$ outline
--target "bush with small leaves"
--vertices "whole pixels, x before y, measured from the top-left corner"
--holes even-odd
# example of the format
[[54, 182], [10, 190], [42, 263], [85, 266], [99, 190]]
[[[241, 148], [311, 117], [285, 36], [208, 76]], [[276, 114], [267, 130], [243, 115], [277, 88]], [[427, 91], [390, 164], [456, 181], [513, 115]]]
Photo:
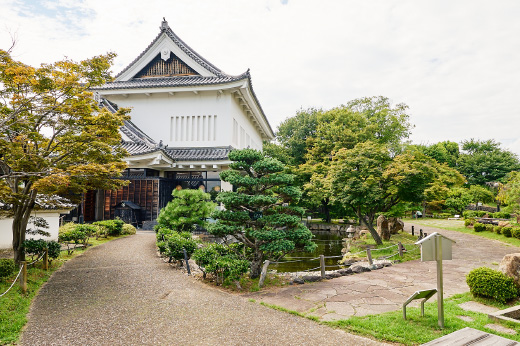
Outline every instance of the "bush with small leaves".
[[506, 219], [510, 219], [511, 218], [511, 214], [507, 212], [496, 212], [489, 215], [494, 218]]
[[475, 219], [473, 218], [468, 218], [464, 220], [464, 224], [466, 228], [467, 227], [471, 226], [475, 223]]
[[500, 234], [501, 234], [502, 228], [502, 226], [495, 226], [493, 230], [495, 233]]
[[494, 225], [492, 224], [486, 224], [485, 226], [485, 230], [489, 232], [493, 232], [494, 228]]
[[466, 281], [470, 289], [470, 291], [473, 295], [493, 298], [499, 302], [504, 303], [518, 296], [518, 290], [513, 279], [503, 274], [502, 272], [485, 267], [481, 267], [471, 271], [466, 277]]
[[478, 222], [474, 224], [474, 231], [477, 232], [481, 232], [486, 230], [486, 225], [481, 223], [478, 223]]
[[123, 225], [125, 224], [122, 220], [116, 219], [114, 220], [107, 220], [94, 222], [93, 224], [96, 225], [104, 227], [106, 230], [106, 234], [109, 236], [117, 236], [122, 234]]
[[244, 259], [241, 259], [232, 246], [227, 246], [220, 244], [213, 243], [198, 249], [193, 254], [193, 258], [199, 267], [203, 269], [205, 279], [206, 275], [206, 272], [213, 274], [216, 280], [217, 284], [221, 284], [226, 279], [232, 280], [236, 281], [249, 270], [250, 262]]
[[189, 259], [190, 257], [197, 247], [197, 242], [192, 238], [192, 234], [189, 232], [176, 232], [171, 230], [165, 229], [159, 229], [157, 235], [157, 245], [161, 254], [165, 256], [170, 258], [170, 262], [172, 259], [179, 260], [177, 261], [184, 259], [184, 251], [185, 249]]
[[515, 238], [520, 239], [520, 227], [513, 227], [511, 231], [512, 236]]
[[129, 235], [136, 234], [136, 229], [133, 225], [125, 223], [122, 228], [122, 235]]
[[3, 258], [4, 259], [0, 259], [0, 279], [4, 279], [9, 277], [15, 272], [16, 268], [15, 264], [13, 259], [9, 259]]
[[465, 210], [462, 215], [463, 215], [464, 218], [467, 219], [475, 218], [476, 216], [476, 215], [475, 211], [469, 210]]
[[22, 243], [22, 247], [25, 254], [31, 256], [33, 261], [36, 257], [37, 258], [42, 255], [47, 247], [47, 244], [45, 240], [41, 239], [27, 239]]
[[512, 235], [512, 229], [514, 229], [510, 226], [505, 226], [507, 227], [502, 227], [501, 234], [507, 237], [511, 237]]

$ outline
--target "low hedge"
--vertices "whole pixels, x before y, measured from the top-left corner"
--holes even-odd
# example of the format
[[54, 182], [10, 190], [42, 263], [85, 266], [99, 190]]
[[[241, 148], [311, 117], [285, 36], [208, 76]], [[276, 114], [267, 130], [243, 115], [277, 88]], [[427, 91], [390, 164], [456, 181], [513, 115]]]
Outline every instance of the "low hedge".
[[227, 246], [220, 244], [213, 243], [198, 249], [193, 254], [193, 258], [199, 267], [203, 268], [204, 276], [205, 277], [207, 271], [215, 276], [217, 284], [222, 283], [225, 279], [233, 280], [237, 280], [249, 270], [250, 262], [239, 257], [233, 248], [233, 245]]
[[157, 237], [157, 245], [161, 254], [169, 258], [171, 262], [172, 259], [179, 260], [184, 259], [184, 250], [186, 250], [187, 256], [189, 259], [197, 247], [197, 242], [192, 238], [192, 234], [189, 232], [178, 232], [163, 228], [158, 230]]
[[473, 270], [466, 276], [466, 282], [470, 288], [470, 292], [474, 295], [492, 298], [502, 303], [506, 303], [509, 300], [518, 297], [518, 290], [513, 279], [503, 274], [502, 272], [485, 267], [481, 267]]
[[16, 268], [15, 263], [13, 259], [2, 258], [1, 260], [0, 258], [0, 279], [4, 279], [10, 277], [15, 272]]
[[123, 226], [125, 223], [121, 220], [116, 219], [114, 220], [107, 220], [94, 222], [93, 224], [96, 225], [103, 227], [106, 229], [106, 234], [110, 236], [114, 236], [121, 235], [123, 230]]
[[475, 233], [476, 232], [481, 232], [486, 230], [486, 225], [481, 223], [478, 223], [478, 222], [473, 225]]
[[512, 231], [513, 227], [509, 226], [503, 226], [501, 230], [501, 234], [507, 237], [511, 237], [512, 235]]

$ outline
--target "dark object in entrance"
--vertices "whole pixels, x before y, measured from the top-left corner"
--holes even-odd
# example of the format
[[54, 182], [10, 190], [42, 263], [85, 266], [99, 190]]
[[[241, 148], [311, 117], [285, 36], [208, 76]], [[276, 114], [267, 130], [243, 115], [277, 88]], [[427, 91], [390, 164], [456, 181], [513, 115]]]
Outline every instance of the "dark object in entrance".
[[140, 227], [142, 224], [142, 215], [140, 206], [130, 201], [123, 201], [115, 206], [114, 210], [114, 214], [115, 218], [118, 218], [127, 223], [131, 224], [136, 227]]

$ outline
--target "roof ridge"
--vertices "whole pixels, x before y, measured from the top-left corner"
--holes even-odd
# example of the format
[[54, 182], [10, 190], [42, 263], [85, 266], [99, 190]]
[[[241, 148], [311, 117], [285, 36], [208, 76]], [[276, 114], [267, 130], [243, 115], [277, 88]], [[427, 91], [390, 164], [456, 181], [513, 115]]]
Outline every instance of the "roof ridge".
[[160, 32], [141, 54], [136, 58], [127, 66], [120, 72], [114, 77], [117, 78], [127, 71], [139, 60], [144, 56], [159, 39], [163, 33], [169, 37], [181, 50], [203, 67], [213, 73], [220, 77], [227, 77], [229, 76], [207, 60], [198, 53], [188, 45], [176, 34], [173, 31], [168, 24], [164, 17], [160, 27]]

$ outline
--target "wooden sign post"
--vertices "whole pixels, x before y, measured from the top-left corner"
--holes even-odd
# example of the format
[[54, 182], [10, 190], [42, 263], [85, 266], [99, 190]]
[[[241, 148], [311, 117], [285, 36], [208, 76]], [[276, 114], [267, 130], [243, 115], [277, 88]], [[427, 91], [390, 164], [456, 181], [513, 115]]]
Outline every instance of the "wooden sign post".
[[452, 260], [452, 244], [456, 242], [452, 240], [436, 232], [435, 232], [415, 243], [421, 246], [421, 261], [437, 261], [437, 292], [438, 314], [438, 325], [442, 328], [444, 328], [444, 315], [443, 292], [443, 277], [442, 260]]

